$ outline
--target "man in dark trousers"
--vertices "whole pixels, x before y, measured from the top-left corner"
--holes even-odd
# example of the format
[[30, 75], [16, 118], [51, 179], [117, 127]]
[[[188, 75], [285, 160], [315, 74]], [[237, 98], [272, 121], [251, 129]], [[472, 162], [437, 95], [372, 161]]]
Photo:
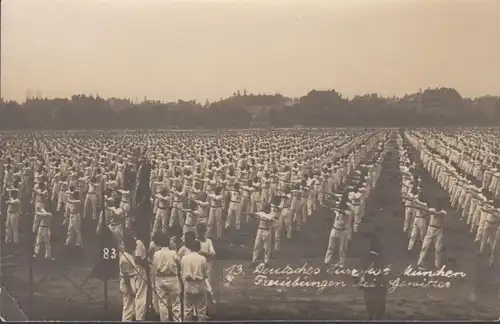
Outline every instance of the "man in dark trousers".
[[363, 271], [360, 276], [354, 278], [359, 287], [364, 290], [364, 297], [369, 320], [382, 320], [384, 316], [388, 289], [387, 282], [386, 273], [384, 273], [385, 264], [383, 262], [381, 254], [382, 250], [381, 243], [377, 236], [374, 235], [370, 237], [370, 249], [366, 256], [362, 259], [360, 270], [362, 269]]

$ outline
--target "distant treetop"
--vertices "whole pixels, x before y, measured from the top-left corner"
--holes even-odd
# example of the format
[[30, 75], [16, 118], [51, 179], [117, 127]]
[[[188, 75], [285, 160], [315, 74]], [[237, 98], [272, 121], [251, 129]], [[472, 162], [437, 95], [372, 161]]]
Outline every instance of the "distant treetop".
[[393, 96], [387, 98], [375, 93], [369, 94], [357, 95], [349, 99], [333, 89], [325, 90], [313, 89], [300, 98], [291, 98], [279, 93], [271, 94], [252, 93], [244, 89], [235, 91], [232, 96], [211, 102], [208, 99], [202, 104], [193, 100], [180, 100], [169, 102], [145, 99], [141, 102], [127, 98], [103, 98], [99, 95], [76, 94], [68, 98], [31, 98], [22, 103], [0, 99], [0, 129], [103, 129], [208, 128], [288, 127], [300, 125], [305, 127], [374, 126], [426, 126], [465, 125], [492, 126], [500, 125], [500, 97], [488, 95], [477, 98], [463, 98], [455, 88], [432, 88], [399, 97]]

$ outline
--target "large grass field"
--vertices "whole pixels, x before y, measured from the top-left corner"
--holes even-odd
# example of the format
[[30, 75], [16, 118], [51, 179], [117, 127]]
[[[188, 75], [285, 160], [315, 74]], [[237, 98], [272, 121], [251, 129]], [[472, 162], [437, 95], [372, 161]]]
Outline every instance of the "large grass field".
[[[356, 267], [360, 257], [368, 250], [367, 233], [375, 232], [383, 239], [383, 254], [385, 261], [391, 268], [390, 278], [394, 288], [388, 297], [386, 318], [392, 320], [490, 320], [498, 318], [498, 288], [500, 284], [499, 268], [486, 268], [487, 261], [476, 256], [477, 248], [467, 230], [450, 208], [444, 235], [445, 263], [452, 270], [467, 273], [464, 278], [449, 279], [451, 286], [447, 288], [424, 288], [394, 287], [397, 282], [422, 280], [408, 278], [400, 275], [408, 265], [415, 265], [418, 254], [409, 255], [407, 251], [408, 237], [402, 232], [404, 211], [400, 198], [401, 183], [396, 152], [392, 150], [386, 157], [380, 177], [376, 187], [369, 196], [360, 232], [355, 234], [349, 247], [346, 267]], [[362, 320], [367, 318], [362, 290], [354, 286], [350, 275], [328, 275], [322, 265], [331, 226], [330, 215], [324, 210], [318, 210], [311, 217], [308, 222], [292, 240], [283, 242], [281, 251], [275, 255], [269, 266], [273, 268], [289, 266], [295, 269], [305, 264], [322, 269], [320, 274], [309, 276], [308, 280], [344, 282], [347, 287], [327, 287], [319, 293], [318, 287], [267, 287], [256, 281], [256, 275], [249, 267], [257, 224], [251, 221], [244, 226], [240, 246], [231, 247], [226, 236], [215, 244], [218, 257], [215, 268], [215, 288], [218, 302], [212, 319], [227, 320], [258, 320], [271, 319], [294, 320]], [[53, 241], [55, 261], [36, 260], [32, 263], [33, 283], [33, 298], [30, 305], [30, 282], [29, 250], [27, 245], [2, 245], [2, 283], [17, 300], [20, 306], [32, 320], [121, 320], [121, 301], [117, 280], [109, 280], [107, 310], [104, 306], [104, 283], [98, 279], [91, 277], [93, 259], [98, 248], [92, 236], [87, 236], [83, 253], [77, 254], [62, 247], [65, 233], [56, 233]], [[446, 197], [446, 194], [430, 176], [424, 176], [423, 181], [424, 194], [429, 201]], [[245, 273], [234, 277], [231, 284], [221, 284], [219, 278], [226, 276], [230, 267], [241, 264]], [[432, 266], [433, 252], [431, 248], [426, 265]], [[26, 243], [30, 234], [24, 231], [20, 238]], [[268, 278], [278, 279], [277, 274]], [[93, 223], [85, 226], [95, 228]]]

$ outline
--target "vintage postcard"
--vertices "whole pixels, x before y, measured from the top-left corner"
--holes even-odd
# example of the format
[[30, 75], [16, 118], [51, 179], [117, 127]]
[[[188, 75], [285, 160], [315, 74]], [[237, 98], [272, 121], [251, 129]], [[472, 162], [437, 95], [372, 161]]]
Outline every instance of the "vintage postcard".
[[3, 0], [1, 4], [0, 186], [1, 294], [1, 321], [365, 321], [494, 321], [500, 318], [500, 1], [378, 0]]

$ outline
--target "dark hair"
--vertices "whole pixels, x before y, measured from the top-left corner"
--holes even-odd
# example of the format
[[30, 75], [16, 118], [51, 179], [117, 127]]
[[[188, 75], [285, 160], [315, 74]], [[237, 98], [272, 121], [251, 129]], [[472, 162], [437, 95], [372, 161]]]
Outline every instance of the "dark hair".
[[136, 243], [135, 239], [130, 233], [126, 233], [123, 238], [124, 250], [127, 252], [133, 252], [136, 247]]
[[[197, 230], [198, 234], [206, 234], [207, 228], [205, 224], [203, 223], [198, 223], [197, 226]], [[187, 233], [186, 234], [187, 236]]]
[[271, 204], [276, 205], [274, 206], [279, 206], [281, 202], [281, 198], [280, 196], [276, 196], [276, 195], [272, 197], [271, 200]]
[[192, 232], [186, 232], [185, 235], [185, 245], [187, 246], [189, 242], [196, 240], [196, 233]]
[[156, 238], [155, 243], [162, 247], [168, 247], [170, 244], [170, 237], [168, 233], [164, 232], [158, 232], [156, 233], [160, 235]]
[[186, 244], [185, 244], [188, 249], [194, 252], [199, 252], [201, 248], [201, 244], [198, 240], [195, 240], [191, 241], [187, 241]]

